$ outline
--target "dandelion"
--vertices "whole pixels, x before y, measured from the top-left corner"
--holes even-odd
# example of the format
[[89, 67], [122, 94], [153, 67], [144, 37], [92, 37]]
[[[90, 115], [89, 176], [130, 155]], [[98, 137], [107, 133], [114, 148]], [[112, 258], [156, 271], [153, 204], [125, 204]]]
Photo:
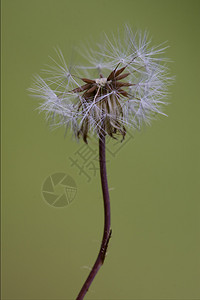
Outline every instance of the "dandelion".
[[99, 151], [100, 171], [104, 203], [104, 214], [105, 218], [103, 238], [99, 254], [95, 263], [77, 298], [78, 300], [83, 299], [96, 274], [104, 261], [111, 233], [110, 224], [110, 204], [106, 171], [105, 154], [105, 144], [106, 136], [116, 139], [119, 135], [124, 140], [128, 129], [140, 129], [143, 124], [148, 124], [159, 115], [165, 115], [163, 109], [166, 103], [165, 99], [168, 94], [168, 86], [172, 79], [168, 76], [167, 59], [162, 57], [167, 47], [162, 45], [155, 47], [151, 47], [151, 42], [146, 32], [143, 34], [139, 32], [135, 33], [126, 25], [122, 39], [119, 32], [117, 36], [113, 35], [111, 39], [105, 35], [103, 43], [97, 44], [95, 49], [90, 47], [81, 53], [86, 61], [85, 65], [76, 65], [69, 69], [66, 64], [61, 50], [57, 48], [58, 62], [52, 58], [53, 64], [43, 71], [47, 77], [44, 79], [39, 76], [35, 76], [33, 85], [29, 90], [37, 97], [42, 100], [39, 109], [46, 112], [47, 119], [52, 121], [53, 126], [65, 126], [67, 130], [69, 127], [77, 139], [82, 138], [86, 144], [94, 133], [99, 138]]

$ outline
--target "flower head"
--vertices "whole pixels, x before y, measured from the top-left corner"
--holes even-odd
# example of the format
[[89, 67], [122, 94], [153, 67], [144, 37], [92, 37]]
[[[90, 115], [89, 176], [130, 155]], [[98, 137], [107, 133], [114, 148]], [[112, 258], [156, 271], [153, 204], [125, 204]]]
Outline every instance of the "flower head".
[[29, 90], [42, 100], [40, 107], [40, 111], [46, 111], [48, 118], [52, 117], [53, 123], [59, 126], [63, 125], [71, 128], [77, 138], [82, 137], [87, 144], [89, 134], [96, 133], [99, 137], [102, 133], [115, 139], [118, 133], [124, 138], [126, 134], [126, 128], [140, 128], [141, 124], [145, 123], [149, 124], [151, 119], [160, 114], [164, 114], [162, 110], [163, 105], [167, 103], [163, 100], [167, 95], [167, 88], [170, 82], [170, 78], [167, 73], [166, 60], [161, 57], [166, 47], [151, 47], [146, 34], [136, 33], [135, 35], [128, 26], [124, 31], [124, 37], [117, 36], [110, 39], [105, 35], [105, 39], [103, 44], [98, 44], [95, 50], [91, 48], [85, 51], [84, 56], [88, 63], [82, 66], [78, 65], [69, 70], [66, 64], [63, 56], [60, 50], [56, 50], [60, 62], [57, 62], [53, 59], [54, 64], [45, 70], [46, 76], [45, 80], [38, 76], [35, 77], [34, 84]]

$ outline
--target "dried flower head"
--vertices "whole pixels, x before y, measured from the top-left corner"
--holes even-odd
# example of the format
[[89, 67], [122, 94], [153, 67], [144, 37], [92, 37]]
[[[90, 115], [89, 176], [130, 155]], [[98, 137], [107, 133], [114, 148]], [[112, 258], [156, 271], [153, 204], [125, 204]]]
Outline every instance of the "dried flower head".
[[124, 32], [123, 38], [121, 38], [119, 32], [117, 37], [113, 36], [110, 40], [106, 35], [103, 44], [98, 44], [95, 50], [90, 47], [84, 52], [84, 56], [88, 63], [84, 66], [76, 65], [69, 71], [63, 56], [60, 50], [56, 50], [59, 60], [57, 63], [53, 58], [54, 65], [50, 66], [48, 70], [44, 70], [47, 76], [45, 80], [39, 76], [35, 76], [34, 84], [29, 90], [37, 97], [43, 100], [40, 106], [40, 110], [47, 112], [47, 118], [52, 118], [54, 124], [59, 126], [63, 125], [71, 128], [77, 138], [82, 137], [87, 144], [89, 133], [96, 133], [99, 137], [102, 133], [115, 139], [118, 133], [124, 138], [126, 134], [126, 128], [139, 128], [143, 122], [149, 124], [151, 119], [159, 114], [163, 114], [162, 109], [167, 92], [167, 88], [171, 80], [167, 73], [166, 60], [161, 57], [167, 47], [151, 47], [146, 33], [143, 34], [139, 33], [134, 34], [130, 28], [126, 26]]

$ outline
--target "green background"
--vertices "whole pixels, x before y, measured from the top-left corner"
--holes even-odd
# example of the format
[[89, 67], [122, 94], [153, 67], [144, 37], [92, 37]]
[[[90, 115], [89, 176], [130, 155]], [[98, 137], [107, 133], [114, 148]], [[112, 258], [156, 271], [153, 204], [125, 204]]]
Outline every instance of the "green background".
[[[2, 219], [2, 299], [75, 299], [96, 257], [100, 245], [103, 226], [103, 209], [99, 178], [99, 173], [88, 183], [84, 175], [79, 175], [77, 168], [71, 166], [69, 157], [73, 157], [82, 144], [73, 143], [70, 134], [64, 139], [64, 129], [50, 131], [43, 114], [38, 114], [35, 110], [38, 102], [28, 96], [27, 88], [31, 85], [32, 74], [39, 72], [49, 62], [48, 55], [54, 55], [54, 46], [60, 46], [67, 61], [74, 57], [73, 46], [77, 46], [89, 39], [98, 40], [104, 30], [108, 34], [127, 23], [137, 29], [148, 30], [155, 45], [167, 40], [170, 47], [165, 55], [173, 61], [170, 65], [171, 73], [177, 77], [171, 89], [170, 104], [165, 111], [169, 117], [163, 117], [138, 133], [134, 133], [134, 138], [114, 157], [108, 155], [108, 171], [112, 211], [112, 223], [113, 235], [110, 242], [106, 261], [89, 290], [86, 299], [200, 299], [200, 248], [199, 169], [200, 165], [199, 118], [200, 103], [199, 94], [199, 55], [200, 1], [124, 1], [113, 0], [109, 1], [3, 0], [2, 5], [2, 94], [3, 182]], [[41, 188], [46, 177], [55, 172], [65, 172], [73, 177], [78, 187], [77, 195], [73, 202], [65, 208], [53, 208], [42, 199]]]

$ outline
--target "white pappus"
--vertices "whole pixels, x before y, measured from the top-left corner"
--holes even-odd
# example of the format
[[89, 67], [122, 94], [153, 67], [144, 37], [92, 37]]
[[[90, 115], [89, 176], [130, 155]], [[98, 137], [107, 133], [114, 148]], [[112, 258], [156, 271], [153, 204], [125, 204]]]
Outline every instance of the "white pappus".
[[66, 64], [61, 50], [57, 49], [58, 61], [52, 59], [53, 63], [45, 72], [46, 78], [36, 75], [32, 86], [29, 90], [34, 96], [39, 98], [41, 102], [39, 107], [40, 111], [45, 111], [48, 119], [51, 118], [54, 125], [63, 126], [72, 130], [77, 138], [82, 137], [87, 144], [89, 135], [96, 133], [99, 137], [102, 133], [115, 138], [118, 133], [124, 138], [126, 134], [126, 129], [131, 128], [140, 128], [143, 123], [149, 124], [159, 113], [164, 115], [163, 108], [166, 103], [166, 97], [168, 94], [168, 87], [172, 80], [168, 73], [168, 69], [166, 65], [168, 59], [161, 57], [167, 47], [160, 46], [156, 47], [152, 47], [146, 32], [143, 34], [139, 32], [133, 33], [130, 27], [125, 26], [122, 38], [120, 33], [109, 38], [105, 34], [103, 43], [97, 44], [94, 49], [90, 47], [81, 53], [88, 63], [84, 65], [75, 65], [70, 71]]

